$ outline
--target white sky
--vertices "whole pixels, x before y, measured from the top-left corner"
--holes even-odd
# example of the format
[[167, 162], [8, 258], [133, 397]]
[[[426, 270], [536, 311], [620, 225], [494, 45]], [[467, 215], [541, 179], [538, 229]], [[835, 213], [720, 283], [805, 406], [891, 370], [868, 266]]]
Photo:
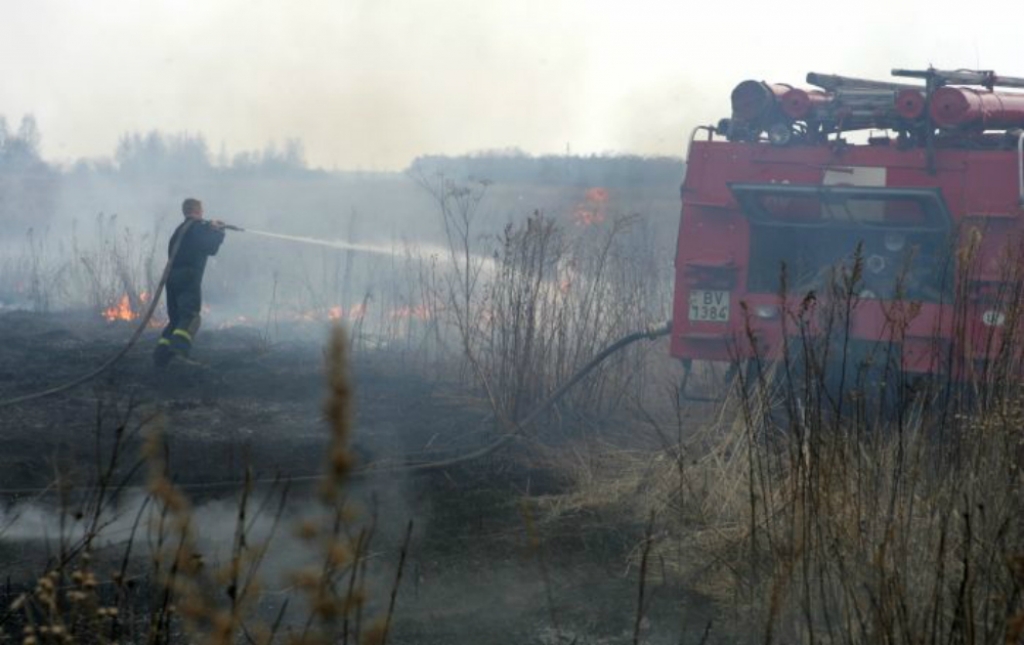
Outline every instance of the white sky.
[[888, 78], [891, 67], [985, 68], [1024, 77], [1017, 0], [991, 0], [975, 5], [919, 0], [864, 0], [860, 2], [736, 0], [732, 2], [549, 0], [193, 0], [0, 0], [0, 112], [13, 127], [29, 112], [40, 122], [44, 157], [55, 161], [112, 155], [119, 138], [129, 132], [202, 133], [215, 155], [223, 145], [230, 154], [301, 137], [311, 166], [345, 169], [401, 169], [418, 154], [453, 154], [515, 146], [533, 154], [614, 152], [681, 155], [689, 128], [726, 116], [730, 88], [745, 78], [802, 84], [807, 71]]

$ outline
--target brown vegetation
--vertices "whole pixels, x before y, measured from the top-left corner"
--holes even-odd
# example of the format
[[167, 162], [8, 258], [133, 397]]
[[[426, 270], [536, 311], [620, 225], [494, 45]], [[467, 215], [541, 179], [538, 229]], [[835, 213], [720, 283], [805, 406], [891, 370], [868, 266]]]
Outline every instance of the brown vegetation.
[[[827, 362], [828, 347], [841, 342], [850, 311], [856, 308], [858, 257], [848, 273], [836, 272], [828, 297], [813, 306], [785, 312], [794, 345], [779, 361], [757, 360], [738, 375], [719, 414], [693, 430], [683, 427], [683, 410], [670, 407], [645, 412], [650, 433], [661, 445], [660, 451], [636, 453], [617, 450], [599, 456], [590, 467], [576, 470], [577, 492], [545, 501], [554, 517], [612, 508], [640, 523], [648, 513], [656, 513], [659, 525], [657, 551], [668, 576], [712, 599], [731, 625], [717, 628], [731, 637], [765, 642], [890, 643], [1019, 643], [1024, 616], [1024, 526], [1020, 512], [1024, 505], [1024, 385], [1020, 383], [1015, 323], [993, 333], [992, 344], [1004, 343], [997, 359], [961, 378], [911, 379], [886, 352], [898, 352], [898, 343], [881, 343], [872, 362], [834, 353], [853, 367], [845, 380], [839, 357]], [[1009, 291], [997, 305], [1013, 321], [1023, 301]], [[899, 315], [908, 306], [893, 308], [892, 328], [899, 331]], [[832, 337], [809, 333], [811, 329], [834, 329]]]

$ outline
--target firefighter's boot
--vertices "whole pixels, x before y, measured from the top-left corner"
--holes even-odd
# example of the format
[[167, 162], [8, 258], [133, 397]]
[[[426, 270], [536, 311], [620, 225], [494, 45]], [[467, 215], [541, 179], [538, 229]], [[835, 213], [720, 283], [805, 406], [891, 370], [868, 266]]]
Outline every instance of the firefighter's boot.
[[167, 367], [167, 366], [174, 357], [174, 352], [171, 347], [171, 342], [166, 338], [160, 338], [153, 352], [153, 359], [154, 367], [161, 370]]
[[192, 346], [192, 335], [187, 329], [181, 328], [177, 328], [172, 333], [170, 337], [168, 346], [171, 351], [174, 358], [184, 359], [188, 359]]

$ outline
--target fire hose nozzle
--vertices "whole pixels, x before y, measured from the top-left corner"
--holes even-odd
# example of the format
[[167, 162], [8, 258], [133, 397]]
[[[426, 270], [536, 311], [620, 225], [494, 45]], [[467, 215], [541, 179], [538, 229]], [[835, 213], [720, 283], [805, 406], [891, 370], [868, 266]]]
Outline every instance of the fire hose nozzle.
[[227, 230], [245, 232], [244, 228], [226, 223], [220, 220], [202, 220], [199, 224], [206, 226], [212, 227], [222, 231]]
[[645, 330], [645, 334], [647, 338], [652, 340], [661, 336], [667, 335], [671, 333], [672, 321], [668, 320], [659, 324], [650, 324]]

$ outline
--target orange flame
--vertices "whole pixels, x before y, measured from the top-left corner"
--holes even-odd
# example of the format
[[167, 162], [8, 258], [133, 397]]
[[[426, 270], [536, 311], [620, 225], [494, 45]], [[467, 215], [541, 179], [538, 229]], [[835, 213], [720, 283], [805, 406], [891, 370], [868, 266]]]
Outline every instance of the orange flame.
[[431, 313], [428, 307], [423, 304], [412, 306], [405, 306], [394, 309], [389, 314], [392, 319], [413, 319], [425, 321], [431, 319]]
[[363, 303], [357, 303], [351, 307], [348, 314], [349, 318], [354, 320], [362, 317], [366, 315], [367, 311], [367, 306]]
[[[123, 294], [115, 303], [101, 312], [102, 317], [109, 322], [120, 321], [134, 321], [139, 319], [142, 314], [143, 305], [147, 305], [152, 298], [148, 292], [143, 291], [138, 296], [138, 305], [141, 309], [137, 311], [132, 307], [132, 299], [127, 293]], [[166, 319], [157, 314], [152, 316], [149, 320], [147, 326], [151, 328], [157, 328], [162, 326], [166, 321]]]
[[332, 321], [351, 320], [356, 320], [366, 315], [367, 311], [367, 306], [363, 303], [358, 303], [346, 309], [339, 305], [332, 306], [328, 310], [328, 319]]
[[574, 223], [580, 226], [589, 226], [599, 224], [604, 222], [606, 218], [606, 211], [609, 194], [607, 189], [600, 187], [595, 187], [587, 190], [584, 197], [584, 201], [577, 205], [572, 215]]
[[134, 320], [138, 318], [138, 314], [132, 310], [129, 296], [125, 293], [115, 304], [103, 310], [102, 315], [108, 321], [112, 322], [117, 320], [130, 321]]

